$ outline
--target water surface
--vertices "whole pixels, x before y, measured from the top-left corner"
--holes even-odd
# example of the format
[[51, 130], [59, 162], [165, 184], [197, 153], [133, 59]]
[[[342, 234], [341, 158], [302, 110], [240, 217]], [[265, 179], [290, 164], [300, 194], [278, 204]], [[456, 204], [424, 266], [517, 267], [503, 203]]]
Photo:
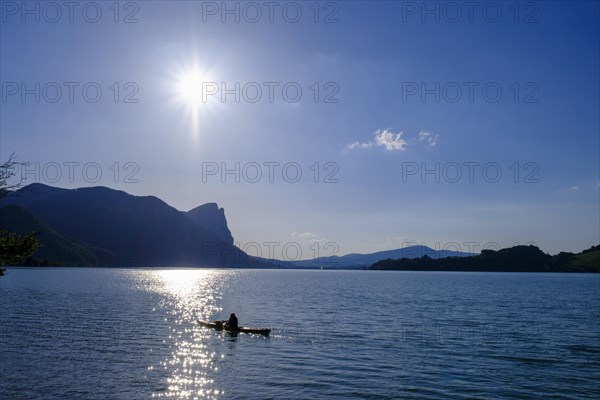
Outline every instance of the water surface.
[[[12, 268], [0, 280], [0, 398], [21, 399], [85, 398], [98, 399], [198, 398], [203, 399], [260, 398], [289, 399], [342, 398], [383, 399], [463, 399], [538, 398], [591, 399], [600, 396], [600, 275], [583, 274], [545, 274], [331, 271], [227, 270], [138, 270], [126, 269]], [[272, 327], [271, 337], [242, 334], [235, 336], [198, 327], [194, 319], [224, 319], [234, 310], [243, 325]]]

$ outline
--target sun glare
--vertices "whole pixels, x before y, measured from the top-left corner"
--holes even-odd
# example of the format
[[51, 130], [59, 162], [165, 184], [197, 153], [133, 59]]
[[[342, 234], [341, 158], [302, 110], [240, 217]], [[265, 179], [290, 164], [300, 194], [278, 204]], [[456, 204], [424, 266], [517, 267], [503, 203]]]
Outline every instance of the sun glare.
[[182, 101], [188, 105], [194, 107], [200, 106], [202, 99], [203, 82], [208, 82], [200, 71], [196, 70], [191, 70], [193, 71], [184, 72], [180, 77], [177, 84], [177, 91]]
[[212, 73], [204, 66], [197, 62], [193, 62], [186, 66], [182, 65], [174, 68], [171, 86], [173, 93], [174, 106], [183, 111], [185, 119], [185, 123], [189, 125], [195, 138], [199, 137], [200, 131], [201, 119], [208, 117], [211, 105], [206, 98], [203, 98], [203, 89], [206, 84], [214, 81], [215, 79]]

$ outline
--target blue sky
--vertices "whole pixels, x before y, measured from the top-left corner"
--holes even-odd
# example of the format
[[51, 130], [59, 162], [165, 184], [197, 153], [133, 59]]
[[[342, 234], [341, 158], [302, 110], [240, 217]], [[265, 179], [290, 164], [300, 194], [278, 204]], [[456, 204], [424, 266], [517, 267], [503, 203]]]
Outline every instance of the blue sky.
[[[19, 2], [2, 2], [0, 27], [2, 99], [0, 105], [0, 159], [16, 152], [21, 160], [35, 163], [28, 180], [67, 187], [104, 185], [138, 195], [155, 195], [182, 211], [210, 201], [225, 208], [231, 229], [241, 248], [256, 241], [266, 254], [269, 242], [278, 242], [274, 256], [283, 259], [282, 246], [293, 241], [302, 244], [302, 259], [314, 256], [309, 244], [316, 243], [320, 255], [378, 251], [419, 243], [441, 248], [459, 246], [461, 250], [534, 243], [547, 252], [578, 251], [600, 242], [599, 143], [599, 6], [597, 2], [505, 2], [475, 2], [472, 11], [461, 3], [428, 2], [426, 11], [422, 2], [321, 2], [316, 9], [313, 2], [277, 2], [271, 23], [264, 3], [229, 2], [226, 7], [239, 11], [239, 22], [217, 2], [121, 2], [117, 16], [112, 2], [80, 3], [69, 22], [69, 9], [56, 10], [40, 2], [28, 2], [29, 15]], [[239, 183], [233, 173], [221, 177], [222, 166], [233, 171], [239, 164]], [[98, 86], [103, 96], [93, 103]], [[223, 86], [232, 92], [221, 98]], [[298, 8], [303, 14], [293, 23]], [[94, 180], [98, 168], [103, 176]]]

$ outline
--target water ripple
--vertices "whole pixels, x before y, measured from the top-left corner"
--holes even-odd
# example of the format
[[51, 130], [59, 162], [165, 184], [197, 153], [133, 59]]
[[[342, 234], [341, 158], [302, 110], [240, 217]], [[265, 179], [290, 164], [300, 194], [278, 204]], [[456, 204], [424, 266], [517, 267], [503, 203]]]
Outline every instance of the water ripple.
[[[354, 398], [361, 399], [526, 399], [534, 398], [593, 399], [600, 397], [600, 309], [589, 306], [600, 302], [599, 277], [594, 275], [401, 273], [306, 271], [48, 269], [11, 269], [0, 281], [0, 398], [21, 399], [85, 398], [90, 399], [189, 399], [269, 398], [274, 399]], [[244, 334], [232, 335], [199, 327], [194, 320], [224, 318], [234, 310], [244, 325], [272, 327], [271, 337]]]

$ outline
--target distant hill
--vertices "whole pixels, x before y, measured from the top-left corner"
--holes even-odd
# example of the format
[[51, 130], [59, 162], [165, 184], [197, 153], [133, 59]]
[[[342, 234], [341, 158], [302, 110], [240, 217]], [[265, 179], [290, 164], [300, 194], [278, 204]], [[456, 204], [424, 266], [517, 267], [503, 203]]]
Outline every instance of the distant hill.
[[[51, 262], [70, 264], [79, 258], [86, 265], [113, 265], [178, 267], [189, 266], [248, 266], [249, 257], [235, 246], [227, 225], [223, 209], [219, 209], [214, 203], [194, 209], [188, 213], [180, 212], [154, 196], [133, 196], [124, 192], [102, 187], [83, 188], [70, 190], [50, 187], [42, 184], [32, 184], [8, 195], [0, 201], [0, 207], [20, 206], [26, 213], [15, 208], [2, 209], [3, 215], [10, 215], [11, 226], [18, 231], [23, 231], [35, 221], [42, 234], [41, 238], [45, 251], [34, 254], [34, 258], [52, 256]], [[66, 258], [65, 250], [68, 246], [67, 253], [80, 255]], [[252, 262], [252, 267], [260, 267], [260, 263]]]
[[600, 245], [591, 248], [580, 253], [576, 255], [571, 259], [571, 263], [573, 266], [585, 268], [586, 267], [596, 267], [600, 266]]
[[438, 259], [433, 259], [426, 256], [416, 259], [401, 258], [383, 260], [373, 264], [369, 269], [376, 270], [411, 270], [434, 271], [488, 271], [511, 272], [600, 272], [600, 265], [598, 261], [600, 250], [597, 246], [577, 254], [563, 252], [553, 256], [548, 255], [536, 247], [531, 246], [517, 246], [496, 251], [492, 250], [483, 250], [480, 255], [466, 258], [449, 257]]
[[321, 257], [311, 260], [296, 261], [292, 263], [297, 267], [304, 268], [351, 268], [364, 269], [381, 260], [403, 258], [412, 259], [427, 256], [433, 259], [449, 257], [469, 257], [475, 255], [474, 253], [461, 252], [448, 250], [435, 250], [423, 245], [417, 245], [402, 248], [365, 254], [353, 253], [342, 256]]

